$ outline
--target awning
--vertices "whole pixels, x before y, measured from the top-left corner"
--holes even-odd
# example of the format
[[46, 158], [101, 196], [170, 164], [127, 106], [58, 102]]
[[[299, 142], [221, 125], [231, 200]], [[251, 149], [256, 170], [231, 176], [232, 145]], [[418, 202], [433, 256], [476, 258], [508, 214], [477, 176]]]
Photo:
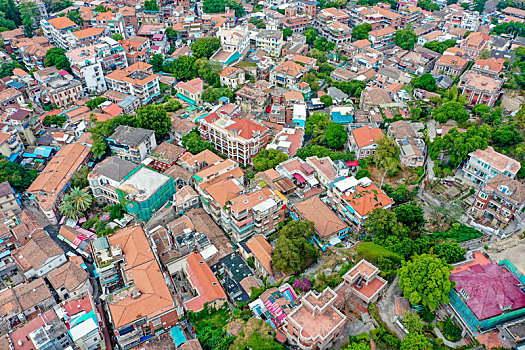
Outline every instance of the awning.
[[350, 167], [357, 167], [358, 165], [358, 161], [346, 161], [346, 165]]
[[295, 179], [299, 181], [299, 183], [303, 184], [303, 183], [307, 182], [306, 181], [302, 175], [298, 173], [295, 173], [294, 176]]

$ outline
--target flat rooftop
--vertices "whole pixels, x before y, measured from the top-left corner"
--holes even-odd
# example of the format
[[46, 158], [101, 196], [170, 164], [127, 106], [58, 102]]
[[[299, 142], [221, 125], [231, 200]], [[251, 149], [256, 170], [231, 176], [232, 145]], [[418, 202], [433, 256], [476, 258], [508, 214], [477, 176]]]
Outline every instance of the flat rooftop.
[[147, 168], [142, 167], [133, 174], [118, 187], [118, 189], [128, 194], [130, 199], [136, 202], [141, 202], [148, 199], [167, 182], [169, 181], [169, 177]]

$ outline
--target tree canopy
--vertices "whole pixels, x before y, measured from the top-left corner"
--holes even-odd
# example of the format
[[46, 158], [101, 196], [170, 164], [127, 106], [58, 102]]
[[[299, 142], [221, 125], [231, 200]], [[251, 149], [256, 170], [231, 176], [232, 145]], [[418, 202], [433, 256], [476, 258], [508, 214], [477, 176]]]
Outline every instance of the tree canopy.
[[342, 149], [344, 146], [348, 138], [348, 133], [343, 125], [335, 122], [329, 122], [327, 126], [325, 136], [326, 140], [326, 144], [329, 148], [334, 149]]
[[439, 11], [440, 9], [439, 5], [429, 0], [419, 0], [417, 4], [417, 6], [425, 10], [434, 12], [435, 11]]
[[203, 11], [206, 13], [224, 13], [226, 7], [228, 7], [232, 10], [235, 10], [236, 17], [241, 17], [245, 15], [245, 11], [242, 3], [236, 0], [204, 0], [203, 5]]
[[163, 139], [171, 128], [171, 119], [164, 108], [160, 105], [146, 105], [140, 107], [136, 112], [136, 122], [138, 127], [155, 131], [156, 139], [159, 140]]
[[457, 42], [453, 39], [449, 39], [442, 42], [436, 41], [431, 41], [424, 44], [423, 47], [434, 51], [443, 54], [443, 52], [447, 50], [448, 48], [453, 47], [455, 46]]
[[333, 105], [333, 100], [331, 96], [327, 94], [320, 97], [320, 101], [326, 106], [324, 107], [329, 107]]
[[203, 58], [201, 57], [209, 58], [220, 48], [221, 42], [219, 38], [213, 37], [202, 37], [204, 38], [199, 38], [191, 45], [191, 49], [193, 54], [196, 58]]
[[399, 288], [404, 292], [405, 297], [409, 298], [412, 304], [422, 304], [428, 306], [431, 310], [435, 310], [439, 305], [439, 303], [449, 303], [448, 295], [450, 291], [454, 286], [454, 282], [449, 279], [452, 267], [445, 262], [435, 256], [426, 254], [413, 256], [411, 261], [404, 262], [402, 267], [398, 270], [399, 282]]
[[364, 24], [357, 25], [353, 30], [352, 34], [352, 38], [356, 40], [368, 39], [368, 34], [372, 29], [372, 27], [370, 23], [362, 23]]
[[20, 64], [16, 61], [12, 61], [14, 62], [7, 62], [3, 63], [0, 67], [0, 78], [8, 77], [13, 75], [13, 70], [16, 68], [22, 68]]
[[470, 116], [468, 112], [465, 109], [462, 103], [453, 101], [450, 101], [443, 104], [436, 109], [432, 115], [433, 118], [438, 122], [443, 124], [452, 119], [460, 123], [466, 122]]
[[272, 258], [272, 265], [275, 270], [290, 273], [298, 273], [318, 259], [319, 253], [317, 249], [309, 240], [314, 234], [314, 226], [313, 222], [307, 221], [298, 221], [292, 220], [279, 231]]
[[458, 242], [445, 242], [432, 247], [431, 252], [444, 261], [450, 264], [458, 263], [465, 260], [465, 254], [466, 250], [460, 247]]
[[215, 152], [215, 149], [211, 143], [203, 140], [199, 134], [197, 130], [194, 130], [182, 137], [182, 144], [189, 152], [193, 154], [197, 154], [207, 149]]
[[429, 350], [433, 349], [431, 341], [424, 335], [420, 333], [412, 332], [407, 334], [401, 342], [401, 350]]
[[352, 152], [335, 152], [325, 147], [318, 145], [310, 144], [306, 146], [298, 149], [295, 155], [296, 156], [304, 160], [308, 157], [312, 156], [316, 156], [320, 158], [325, 157], [329, 157], [332, 161], [338, 160], [351, 161], [355, 160], [355, 154]]
[[65, 54], [65, 50], [57, 47], [53, 47], [47, 51], [46, 56], [45, 64], [47, 67], [54, 66], [59, 70], [64, 70], [71, 71], [70, 63]]
[[335, 82], [334, 81], [333, 86], [339, 89], [348, 95], [352, 97], [360, 97], [361, 93], [366, 87], [366, 82], [357, 80], [350, 80], [352, 81], [344, 82], [346, 81], [340, 82]]
[[86, 102], [86, 106], [92, 110], [96, 109], [99, 105], [107, 101], [107, 98], [106, 98], [102, 96], [98, 96], [98, 97], [92, 99]]
[[399, 30], [395, 33], [394, 41], [396, 45], [402, 48], [402, 49], [410, 51], [413, 50], [418, 38], [411, 27], [407, 27], [407, 29], [403, 29]]
[[411, 83], [415, 88], [419, 88], [427, 91], [431, 91], [432, 92], [437, 90], [437, 86], [435, 78], [429, 73], [425, 73], [425, 74], [416, 77], [411, 80]]
[[279, 164], [287, 160], [288, 156], [284, 153], [278, 150], [272, 149], [262, 149], [253, 159], [253, 166], [256, 171], [265, 171], [274, 168]]
[[38, 175], [38, 171], [34, 170], [28, 170], [19, 164], [15, 163], [3, 158], [0, 158], [0, 182], [8, 181], [11, 186], [18, 192], [22, 193], [28, 188]]

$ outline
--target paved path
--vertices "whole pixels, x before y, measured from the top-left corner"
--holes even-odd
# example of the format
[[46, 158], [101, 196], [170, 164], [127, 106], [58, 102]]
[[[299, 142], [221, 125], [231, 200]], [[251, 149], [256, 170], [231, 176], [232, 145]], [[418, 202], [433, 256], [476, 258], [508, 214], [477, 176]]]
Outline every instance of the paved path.
[[103, 309], [101, 304], [100, 303], [97, 307], [97, 309], [102, 319], [102, 325], [104, 336], [105, 344], [105, 348], [106, 350], [110, 350], [113, 349], [111, 344], [109, 331], [108, 331], [106, 322]]
[[394, 322], [395, 310], [395, 299], [396, 295], [402, 295], [398, 285], [398, 277], [396, 277], [389, 287], [386, 292], [378, 303], [380, 317], [388, 326], [400, 339], [404, 339], [406, 333], [398, 327]]
[[445, 345], [452, 348], [455, 348], [467, 345], [463, 338], [461, 340], [457, 342], [453, 342], [449, 341], [445, 338], [437, 327], [434, 327], [434, 331], [436, 332], [437, 336], [443, 340]]

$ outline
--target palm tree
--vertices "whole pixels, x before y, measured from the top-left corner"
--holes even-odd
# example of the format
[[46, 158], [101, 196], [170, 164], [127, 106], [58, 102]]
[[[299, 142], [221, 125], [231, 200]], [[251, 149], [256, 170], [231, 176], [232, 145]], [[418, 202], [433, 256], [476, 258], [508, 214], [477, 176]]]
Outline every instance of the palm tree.
[[67, 218], [69, 219], [78, 220], [82, 215], [82, 213], [73, 207], [73, 205], [68, 201], [63, 201], [59, 208], [61, 213]]
[[89, 194], [87, 190], [76, 187], [71, 190], [71, 192], [64, 197], [64, 202], [70, 202], [74, 209], [78, 210], [79, 212], [83, 212], [90, 208], [93, 200], [93, 197]]

